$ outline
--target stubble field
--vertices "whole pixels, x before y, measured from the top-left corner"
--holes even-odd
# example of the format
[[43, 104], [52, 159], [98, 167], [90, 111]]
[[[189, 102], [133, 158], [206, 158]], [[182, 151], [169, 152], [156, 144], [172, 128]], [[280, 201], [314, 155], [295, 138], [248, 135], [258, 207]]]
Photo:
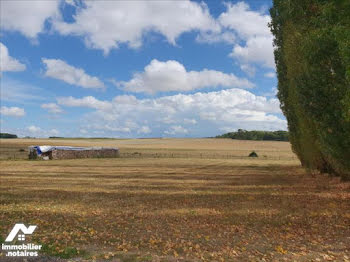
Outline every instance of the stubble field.
[[[15, 223], [36, 224], [38, 228], [29, 240], [44, 245], [43, 255], [78, 260], [143, 261], [321, 261], [327, 260], [350, 261], [350, 184], [323, 175], [311, 176], [303, 170], [286, 142], [237, 141], [228, 139], [139, 139], [127, 140], [105, 139], [34, 139], [0, 140], [1, 171], [0, 178], [0, 233], [3, 240]], [[37, 161], [27, 161], [27, 145], [115, 146], [120, 148], [121, 157], [114, 159], [88, 159]], [[246, 157], [253, 149], [260, 155], [256, 160]]]

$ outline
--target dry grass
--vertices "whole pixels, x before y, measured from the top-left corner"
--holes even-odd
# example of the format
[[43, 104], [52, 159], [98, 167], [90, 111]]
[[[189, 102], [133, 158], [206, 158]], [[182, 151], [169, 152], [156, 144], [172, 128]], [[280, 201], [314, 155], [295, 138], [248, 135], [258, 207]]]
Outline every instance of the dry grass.
[[27, 147], [31, 145], [48, 145], [85, 146], [89, 147], [93, 146], [116, 147], [121, 149], [122, 156], [129, 157], [146, 157], [193, 158], [212, 158], [216, 159], [221, 158], [246, 158], [251, 151], [256, 150], [262, 159], [296, 160], [295, 156], [291, 151], [290, 144], [286, 142], [260, 141], [247, 141], [227, 139], [6, 139], [8, 140], [0, 139], [1, 144], [0, 149], [0, 159], [27, 159], [27, 153], [19, 150], [27, 151]]
[[[120, 259], [124, 261], [175, 261], [179, 260], [228, 261], [291, 261], [331, 260], [346, 261], [350, 256], [350, 185], [325, 176], [311, 177], [302, 170], [291, 151], [288, 143], [240, 141], [222, 139], [158, 139], [136, 140], [18, 140], [1, 140], [1, 148], [17, 149], [32, 144], [118, 146], [125, 157], [114, 159], [87, 159], [47, 161], [1, 160], [0, 217], [1, 236], [5, 236], [14, 223], [21, 221], [39, 226], [32, 240], [46, 244], [47, 252], [54, 255], [70, 255], [66, 247], [77, 248], [81, 253], [76, 255], [88, 259]], [[264, 158], [252, 159], [245, 157], [253, 149]], [[132, 153], [141, 151], [141, 156]]]

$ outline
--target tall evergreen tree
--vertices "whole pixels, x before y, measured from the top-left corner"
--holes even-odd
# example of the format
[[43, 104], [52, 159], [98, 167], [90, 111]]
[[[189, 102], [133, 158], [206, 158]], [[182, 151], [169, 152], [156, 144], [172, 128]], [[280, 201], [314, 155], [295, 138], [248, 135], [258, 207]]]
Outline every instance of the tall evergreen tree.
[[273, 6], [270, 10], [272, 20], [270, 26], [272, 32], [274, 36], [275, 58], [278, 80], [278, 97], [281, 103], [281, 108], [288, 121], [290, 139], [293, 149], [305, 167], [333, 174], [340, 175], [345, 179], [350, 179], [350, 0], [274, 0]]

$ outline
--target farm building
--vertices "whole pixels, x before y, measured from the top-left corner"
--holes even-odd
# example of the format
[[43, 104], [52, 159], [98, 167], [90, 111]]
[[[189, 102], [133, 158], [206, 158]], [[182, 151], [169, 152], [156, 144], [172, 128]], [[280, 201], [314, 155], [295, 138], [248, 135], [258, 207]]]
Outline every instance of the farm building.
[[29, 159], [34, 159], [41, 158], [45, 160], [54, 159], [65, 159], [86, 158], [111, 158], [119, 156], [119, 148], [88, 147], [81, 147], [59, 146], [29, 146]]

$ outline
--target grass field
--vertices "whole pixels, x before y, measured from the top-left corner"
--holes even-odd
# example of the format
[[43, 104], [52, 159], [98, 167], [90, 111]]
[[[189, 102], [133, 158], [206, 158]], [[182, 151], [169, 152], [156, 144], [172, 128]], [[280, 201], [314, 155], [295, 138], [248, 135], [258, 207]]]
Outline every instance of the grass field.
[[[46, 140], [13, 139], [0, 141], [1, 166], [0, 217], [1, 238], [5, 237], [16, 222], [39, 225], [31, 240], [44, 245], [46, 255], [72, 259], [127, 261], [330, 261], [350, 261], [350, 184], [323, 175], [311, 176], [304, 171], [291, 151], [289, 143], [279, 142], [236, 141], [228, 139], [136, 139], [132, 140], [102, 139], [68, 139]], [[40, 161], [29, 161], [25, 152], [27, 145], [118, 146], [121, 151], [121, 157], [116, 159], [87, 159]], [[259, 158], [253, 159], [246, 157], [253, 149], [259, 154]]]

